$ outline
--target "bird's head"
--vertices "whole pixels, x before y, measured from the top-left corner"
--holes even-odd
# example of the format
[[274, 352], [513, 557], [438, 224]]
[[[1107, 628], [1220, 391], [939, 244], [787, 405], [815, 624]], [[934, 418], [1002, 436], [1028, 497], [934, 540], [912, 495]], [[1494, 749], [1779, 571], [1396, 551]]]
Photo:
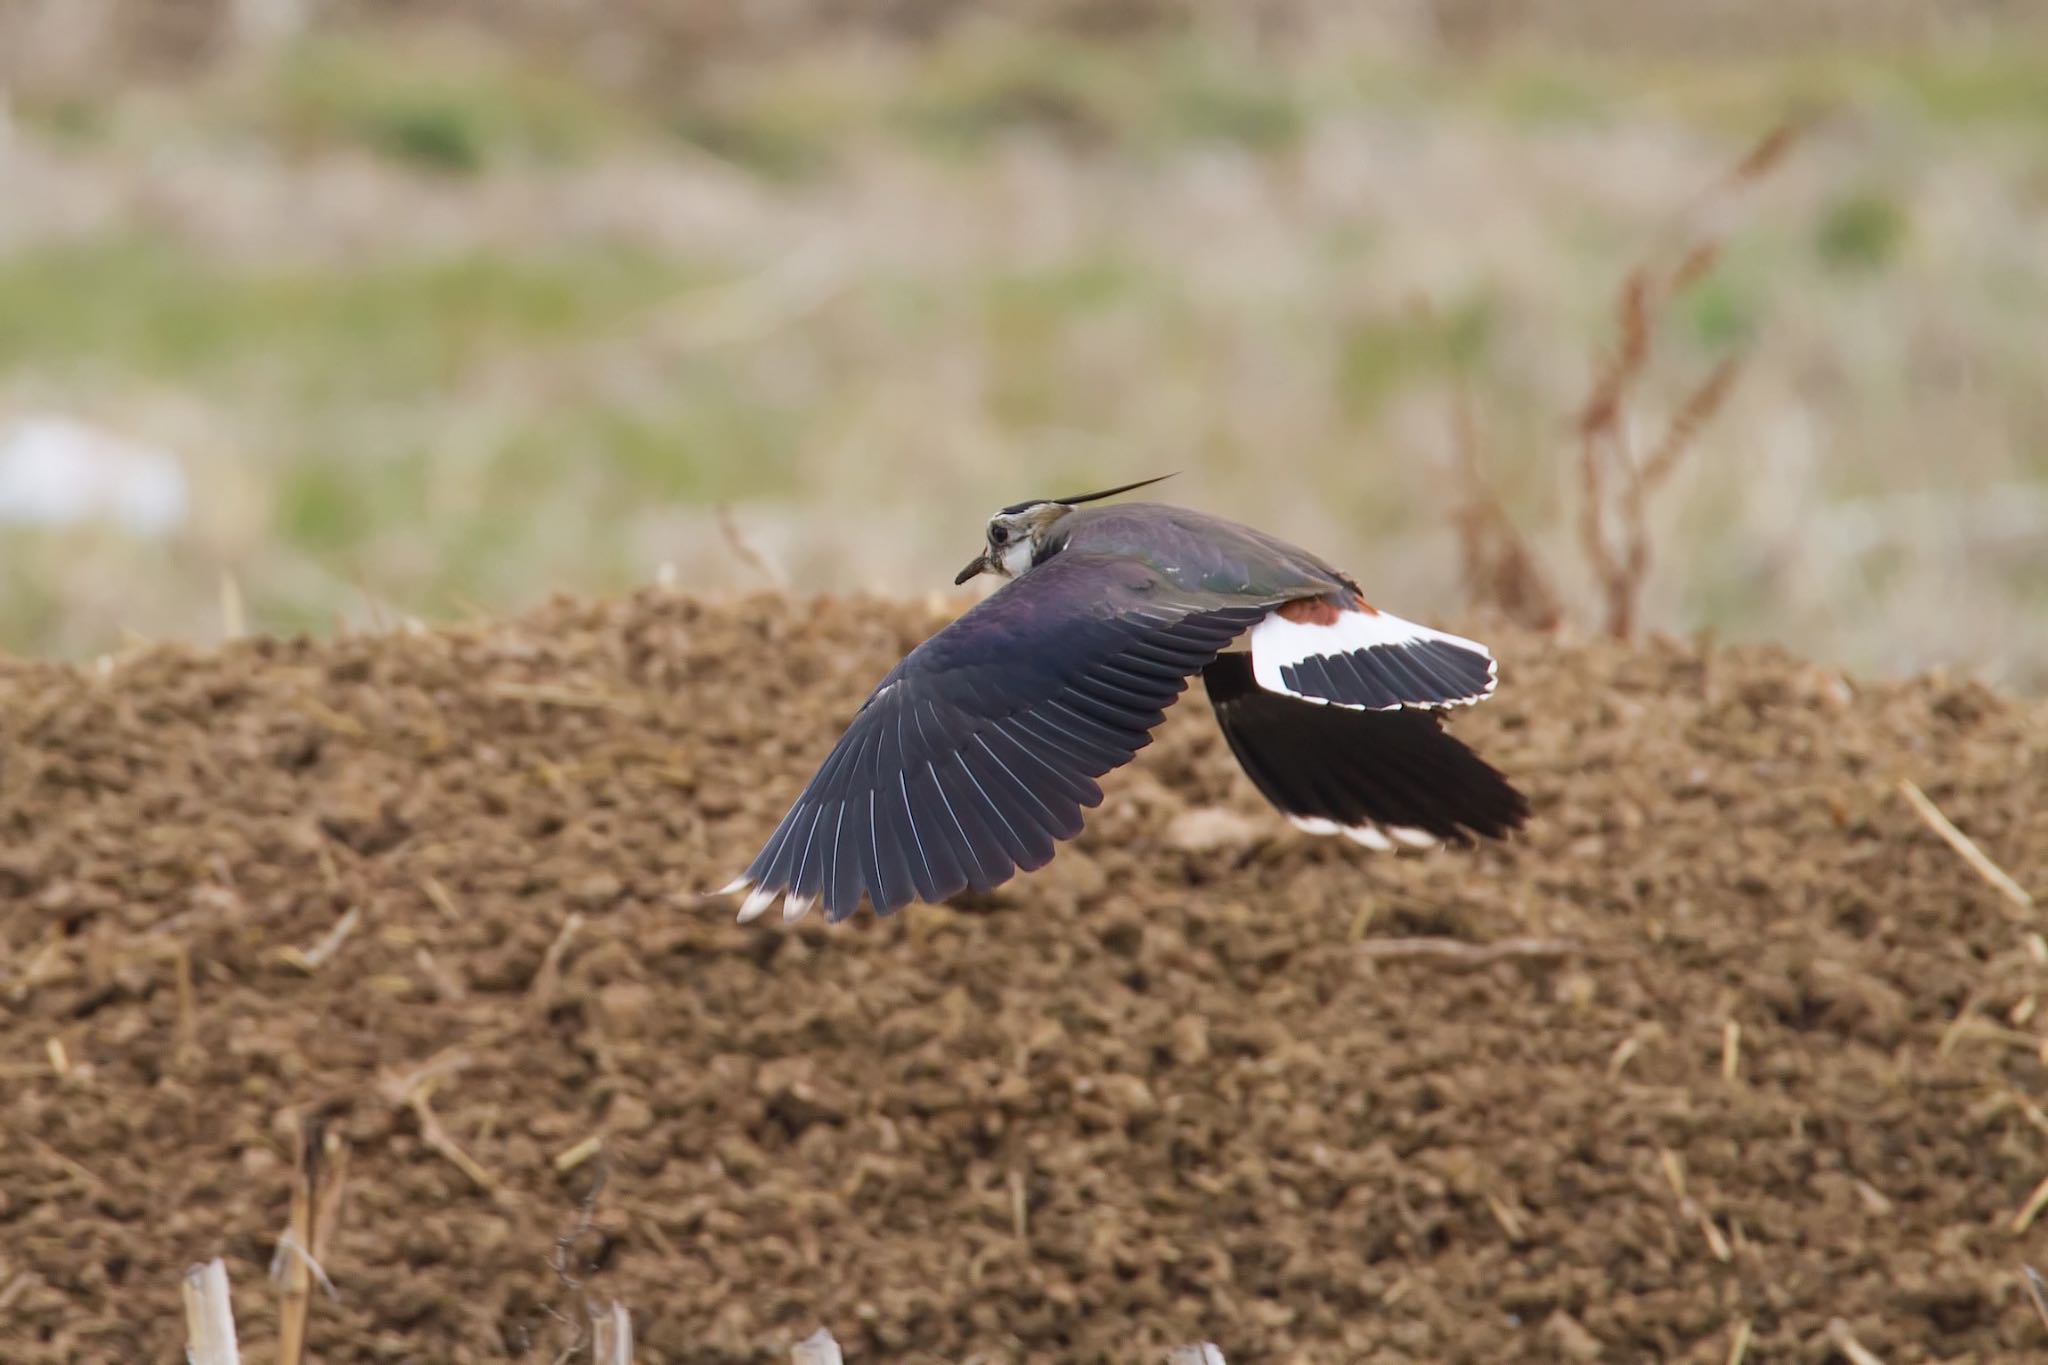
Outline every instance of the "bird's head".
[[1003, 508], [988, 520], [985, 550], [965, 566], [955, 578], [958, 586], [985, 572], [1010, 580], [1027, 571], [1043, 557], [1053, 526], [1076, 505], [1099, 500], [1153, 484], [1171, 475], [1164, 475], [1096, 492], [1059, 498], [1030, 500]]

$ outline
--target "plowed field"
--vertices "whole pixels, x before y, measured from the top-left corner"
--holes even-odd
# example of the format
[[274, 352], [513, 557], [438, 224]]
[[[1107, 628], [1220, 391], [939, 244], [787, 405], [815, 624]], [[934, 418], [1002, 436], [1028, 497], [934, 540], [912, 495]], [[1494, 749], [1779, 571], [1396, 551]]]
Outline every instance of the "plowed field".
[[1240, 1361], [1725, 1360], [1746, 1324], [1750, 1361], [1839, 1360], [1848, 1335], [1886, 1362], [2017, 1360], [2048, 1349], [2021, 1267], [2048, 1263], [2048, 1228], [2021, 1216], [2048, 1167], [2040, 920], [1984, 881], [1899, 795], [1909, 777], [2024, 886], [2048, 889], [2048, 709], [1948, 680], [1854, 684], [1775, 652], [1569, 644], [1498, 631], [1503, 690], [1456, 728], [1529, 789], [1537, 815], [1512, 846], [1394, 857], [1292, 832], [1237, 774], [1196, 689], [1054, 864], [987, 897], [837, 925], [739, 926], [713, 889], [745, 864], [872, 682], [940, 619], [929, 606], [866, 600], [701, 602], [657, 593], [458, 631], [133, 653], [98, 671], [0, 663], [0, 1350], [6, 1362], [176, 1359], [178, 1272], [194, 1258], [227, 1257], [249, 1360], [269, 1360], [278, 1309], [264, 1274], [287, 1218], [296, 1125], [317, 1113], [346, 1146], [345, 1198], [312, 1316], [316, 1360], [553, 1361], [595, 1298], [631, 1307], [644, 1360], [766, 1362], [823, 1323], [859, 1365], [909, 1361], [1139, 1360], [1204, 1337]]

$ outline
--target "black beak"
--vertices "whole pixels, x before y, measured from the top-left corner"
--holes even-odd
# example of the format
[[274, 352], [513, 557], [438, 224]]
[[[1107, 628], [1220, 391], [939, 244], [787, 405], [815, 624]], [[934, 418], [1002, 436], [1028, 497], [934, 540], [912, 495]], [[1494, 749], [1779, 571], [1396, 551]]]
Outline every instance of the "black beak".
[[956, 586], [963, 585], [971, 579], [988, 570], [989, 566], [987, 555], [983, 553], [967, 564], [956, 576], [954, 582]]

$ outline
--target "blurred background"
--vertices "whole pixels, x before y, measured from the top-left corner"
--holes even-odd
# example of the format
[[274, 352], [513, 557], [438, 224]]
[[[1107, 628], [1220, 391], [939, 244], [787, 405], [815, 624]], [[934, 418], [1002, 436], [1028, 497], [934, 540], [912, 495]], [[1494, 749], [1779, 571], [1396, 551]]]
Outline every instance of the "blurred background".
[[[1926, 0], [1343, 0], [912, 0], [705, 5], [684, 0], [0, 0], [0, 651], [74, 658], [148, 639], [460, 619], [515, 610], [553, 591], [610, 592], [665, 576], [691, 589], [943, 589], [995, 505], [1181, 470], [1167, 497], [1257, 522], [1355, 568], [1371, 594], [1411, 614], [1457, 616], [1473, 603], [1456, 517], [1482, 486], [1583, 627], [1601, 619], [1580, 532], [1582, 411], [1626, 337], [1617, 301], [1640, 261], [1675, 259], [1620, 426], [1648, 449], [1718, 366], [1731, 378], [1647, 508], [1646, 626], [1783, 642], [1826, 662], [1886, 675], [1944, 663], [2022, 690], [2048, 681], [2048, 5]], [[1770, 158], [1741, 169], [1761, 139], [1788, 127]]]

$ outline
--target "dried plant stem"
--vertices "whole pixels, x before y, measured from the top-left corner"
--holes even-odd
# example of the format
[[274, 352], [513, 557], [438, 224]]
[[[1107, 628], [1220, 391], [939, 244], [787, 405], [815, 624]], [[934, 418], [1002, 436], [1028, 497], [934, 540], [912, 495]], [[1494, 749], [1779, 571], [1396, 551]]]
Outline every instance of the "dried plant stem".
[[758, 575], [772, 588], [778, 591], [787, 591], [788, 584], [786, 576], [778, 569], [747, 540], [728, 505], [720, 503], [715, 510], [721, 534], [736, 559]]
[[[1619, 342], [1613, 355], [1600, 363], [1578, 415], [1579, 461], [1578, 541], [1600, 589], [1607, 633], [1616, 638], [1629, 639], [1637, 630], [1642, 592], [1649, 571], [1652, 544], [1648, 521], [1649, 500], [1666, 484], [1701, 431], [1727, 401], [1742, 370], [1739, 356], [1724, 357], [1681, 401], [1660, 438], [1640, 457], [1633, 446], [1628, 415], [1630, 399], [1648, 370], [1657, 331], [1671, 300], [1703, 278], [1720, 256], [1720, 243], [1710, 237], [1685, 241], [1669, 268], [1646, 258], [1627, 273], [1618, 292], [1615, 309]], [[1681, 221], [1690, 221], [1714, 201], [1758, 179], [1783, 159], [1801, 129], [1789, 122], [1768, 133], [1732, 170], [1713, 183]]]
[[1827, 1335], [1832, 1346], [1853, 1365], [1883, 1365], [1882, 1360], [1858, 1341], [1845, 1319], [1835, 1317], [1827, 1325]]
[[1920, 818], [1956, 852], [1982, 878], [2020, 909], [2032, 909], [2034, 898], [1987, 855], [1963, 831], [1947, 818], [1917, 784], [1901, 777], [1897, 787]]
[[1579, 955], [1586, 951], [1585, 945], [1573, 940], [1557, 938], [1515, 937], [1486, 944], [1477, 944], [1449, 938], [1412, 937], [1402, 938], [1368, 939], [1358, 944], [1362, 955], [1381, 960], [1428, 960], [1453, 969], [1472, 969], [1511, 959], [1545, 959]]
[[503, 1198], [503, 1189], [495, 1177], [477, 1162], [448, 1134], [431, 1108], [425, 1091], [417, 1091], [407, 1101], [419, 1126], [422, 1139], [433, 1150], [453, 1164], [482, 1191], [494, 1199]]
[[820, 1328], [809, 1337], [793, 1346], [790, 1353], [791, 1365], [843, 1365], [844, 1357], [836, 1341], [826, 1329]]
[[593, 1133], [558, 1154], [553, 1160], [552, 1165], [557, 1172], [565, 1174], [574, 1170], [601, 1152], [603, 1148], [603, 1138], [601, 1133]]
[[220, 1257], [208, 1262], [191, 1266], [184, 1275], [182, 1290], [187, 1331], [187, 1358], [191, 1365], [239, 1365], [239, 1353], [226, 1268]]
[[613, 1298], [605, 1309], [591, 1308], [591, 1354], [593, 1365], [631, 1365], [634, 1348], [633, 1332], [630, 1314], [619, 1300]]
[[2048, 1328], [2048, 1283], [2044, 1283], [2043, 1278], [2030, 1263], [2022, 1266], [2023, 1276], [2029, 1297], [2044, 1328]]
[[2014, 1235], [2022, 1235], [2027, 1231], [2044, 1208], [2048, 1208], [2048, 1177], [2044, 1177], [2034, 1188], [2027, 1199], [2011, 1220], [2010, 1229]]
[[571, 912], [565, 919], [562, 927], [546, 952], [529, 988], [529, 1000], [535, 1011], [544, 1012], [551, 1007], [559, 981], [562, 962], [574, 938], [584, 923], [584, 916], [579, 912]]
[[361, 912], [359, 907], [350, 907], [312, 947], [302, 950], [295, 947], [285, 947], [279, 954], [293, 966], [310, 975], [318, 971], [341, 947], [360, 922]]
[[345, 1148], [319, 1118], [309, 1117], [301, 1121], [296, 1149], [289, 1224], [272, 1264], [272, 1277], [281, 1281], [278, 1358], [280, 1365], [300, 1365], [305, 1360], [312, 1285], [316, 1279], [331, 1292], [332, 1286], [321, 1263], [338, 1217], [345, 1166]]
[[423, 1141], [434, 1151], [455, 1166], [480, 1189], [495, 1199], [502, 1199], [505, 1192], [499, 1182], [455, 1142], [442, 1125], [429, 1104], [430, 1091], [439, 1080], [467, 1065], [471, 1057], [462, 1048], [449, 1048], [407, 1073], [387, 1074], [380, 1080], [379, 1088], [384, 1097], [395, 1106], [403, 1106], [413, 1113]]
[[1746, 1318], [1738, 1325], [1731, 1341], [1727, 1365], [1742, 1365], [1746, 1357], [1753, 1330], [1752, 1322]]
[[1467, 595], [1474, 603], [1496, 608], [1513, 621], [1537, 630], [1552, 630], [1564, 619], [1558, 595], [1523, 535], [1501, 503], [1480, 467], [1478, 427], [1469, 392], [1460, 386], [1453, 409], [1453, 450], [1459, 493], [1451, 516], [1460, 547], [1462, 577]]

